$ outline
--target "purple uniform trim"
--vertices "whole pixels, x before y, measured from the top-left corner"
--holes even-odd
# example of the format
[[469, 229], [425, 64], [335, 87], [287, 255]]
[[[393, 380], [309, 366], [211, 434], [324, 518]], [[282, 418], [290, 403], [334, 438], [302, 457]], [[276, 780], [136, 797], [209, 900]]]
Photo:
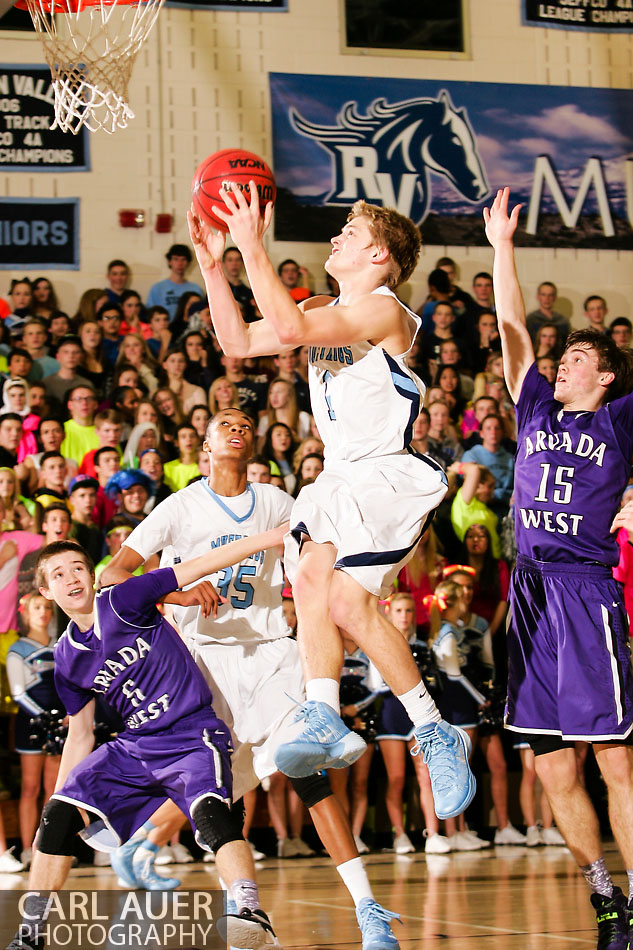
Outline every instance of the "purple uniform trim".
[[605, 741], [626, 738], [633, 729], [633, 680], [627, 621], [621, 584], [614, 580], [609, 569], [600, 565], [546, 564], [519, 554], [511, 585], [511, 613], [508, 628], [509, 683], [505, 726], [515, 732], [556, 734], [567, 740]]

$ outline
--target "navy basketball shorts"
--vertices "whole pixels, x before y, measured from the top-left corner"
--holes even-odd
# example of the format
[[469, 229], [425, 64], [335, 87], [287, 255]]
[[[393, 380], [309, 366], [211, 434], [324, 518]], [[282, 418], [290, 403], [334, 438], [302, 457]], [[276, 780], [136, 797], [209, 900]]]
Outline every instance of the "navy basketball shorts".
[[88, 826], [81, 835], [96, 850], [109, 851], [124, 843], [168, 797], [188, 816], [197, 803], [206, 797], [213, 796], [230, 804], [232, 793], [230, 758], [232, 749], [229, 729], [211, 710], [204, 709], [183, 718], [164, 732], [156, 732], [133, 738], [129, 732], [95, 750], [73, 770], [62, 788], [51, 797], [75, 804], [97, 814], [100, 820]]
[[611, 570], [606, 566], [540, 562], [519, 554], [511, 583], [508, 637], [509, 679], [505, 721], [508, 729], [521, 733], [548, 734], [559, 736], [566, 740], [607, 741], [625, 739], [633, 729], [633, 682], [627, 620], [621, 585], [613, 579]]
[[376, 736], [377, 740], [390, 739], [409, 741], [413, 736], [415, 728], [400, 700], [393, 693], [386, 693], [380, 712]]

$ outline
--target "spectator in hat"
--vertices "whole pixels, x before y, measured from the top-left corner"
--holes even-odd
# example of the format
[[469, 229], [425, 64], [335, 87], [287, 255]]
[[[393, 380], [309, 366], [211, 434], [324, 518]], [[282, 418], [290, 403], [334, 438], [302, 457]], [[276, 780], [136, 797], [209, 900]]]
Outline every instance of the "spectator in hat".
[[110, 478], [106, 487], [106, 493], [113, 497], [118, 497], [119, 501], [120, 513], [126, 515], [135, 527], [147, 516], [144, 510], [148, 501], [155, 491], [153, 480], [144, 471], [137, 469], [126, 469], [118, 472]]

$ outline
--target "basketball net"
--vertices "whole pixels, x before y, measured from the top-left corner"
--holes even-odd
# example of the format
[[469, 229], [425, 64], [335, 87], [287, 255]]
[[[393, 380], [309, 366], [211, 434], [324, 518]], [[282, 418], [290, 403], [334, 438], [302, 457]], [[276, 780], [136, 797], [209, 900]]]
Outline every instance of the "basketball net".
[[92, 132], [102, 129], [110, 133], [127, 126], [134, 113], [128, 104], [128, 86], [137, 54], [155, 22], [164, 0], [21, 0], [20, 5], [28, 9], [43, 45], [46, 61], [50, 68], [55, 96], [55, 120], [51, 128], [76, 134], [84, 127]]

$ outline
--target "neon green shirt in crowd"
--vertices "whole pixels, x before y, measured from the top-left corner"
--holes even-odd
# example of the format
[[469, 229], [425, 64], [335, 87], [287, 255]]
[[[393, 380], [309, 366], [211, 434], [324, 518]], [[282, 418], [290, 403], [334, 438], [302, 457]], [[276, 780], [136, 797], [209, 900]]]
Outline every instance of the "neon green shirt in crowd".
[[178, 460], [174, 460], [164, 464], [164, 481], [173, 492], [177, 491], [187, 486], [191, 479], [199, 477], [201, 473], [196, 463], [185, 465]]
[[460, 541], [463, 541], [468, 528], [475, 524], [480, 524], [486, 527], [490, 533], [492, 545], [492, 553], [495, 558], [500, 558], [501, 554], [500, 540], [497, 531], [498, 518], [496, 514], [484, 503], [474, 497], [468, 505], [464, 502], [462, 489], [460, 487], [451, 506], [451, 521], [455, 532]]
[[94, 425], [86, 426], [81, 426], [73, 420], [70, 419], [64, 423], [65, 437], [61, 445], [60, 450], [61, 454], [66, 458], [72, 459], [80, 466], [85, 454], [90, 451], [99, 447], [100, 441], [96, 433]]

